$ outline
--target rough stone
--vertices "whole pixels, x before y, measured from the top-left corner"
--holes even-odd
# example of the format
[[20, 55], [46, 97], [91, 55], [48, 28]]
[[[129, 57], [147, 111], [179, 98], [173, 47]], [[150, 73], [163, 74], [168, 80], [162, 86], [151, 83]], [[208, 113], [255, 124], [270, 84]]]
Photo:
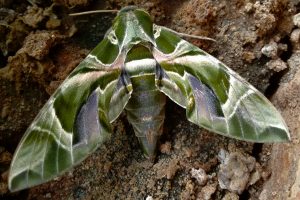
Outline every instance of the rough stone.
[[166, 142], [166, 143], [160, 145], [160, 152], [166, 154], [170, 154], [171, 152], [171, 150], [172, 146], [170, 142]]
[[20, 53], [23, 52], [27, 53], [30, 56], [38, 60], [42, 59], [49, 54], [50, 49], [57, 44], [57, 42], [61, 40], [63, 36], [60, 36], [56, 33], [53, 31], [38, 31], [38, 32], [30, 34], [25, 39], [23, 47], [20, 51]]
[[279, 72], [286, 69], [287, 68], [287, 64], [284, 61], [279, 58], [277, 58], [277, 59], [269, 61], [270, 62], [266, 63], [266, 66], [270, 69], [276, 72]]
[[245, 5], [245, 9], [244, 7], [246, 13], [251, 13], [252, 12], [254, 8], [253, 9], [253, 4], [249, 2]]
[[217, 186], [217, 184], [212, 184], [208, 185], [202, 188], [200, 194], [198, 194], [198, 198], [197, 199], [205, 200], [209, 200], [212, 199], [212, 195], [216, 192]]
[[239, 200], [239, 196], [236, 194], [231, 192], [227, 192], [222, 199], [223, 200]]
[[296, 29], [291, 33], [290, 40], [292, 44], [293, 48], [293, 50], [294, 52], [300, 49], [300, 43], [299, 45], [300, 39], [300, 29]]
[[148, 196], [147, 195], [146, 200], [153, 200], [153, 197], [152, 196]]
[[293, 16], [293, 21], [294, 25], [300, 28], [300, 13], [297, 14]]
[[206, 173], [202, 168], [196, 169], [192, 168], [191, 173], [192, 177], [196, 179], [199, 185], [203, 186], [204, 185], [207, 183], [208, 177]]
[[221, 163], [220, 168], [218, 174], [218, 178], [219, 184], [222, 189], [226, 189], [232, 192], [234, 192], [240, 194], [246, 189], [250, 180], [251, 174], [251, 172], [255, 169], [255, 165], [256, 163], [255, 158], [252, 157], [248, 155], [244, 155], [238, 152], [229, 153], [224, 150], [220, 150], [222, 151], [219, 154], [219, 158]]
[[261, 50], [262, 54], [263, 54], [268, 57], [272, 58], [277, 57], [278, 47], [277, 43], [273, 41], [269, 42], [271, 43], [265, 45]]
[[277, 91], [272, 98], [272, 103], [280, 110], [283, 117], [286, 121], [288, 126], [291, 133], [292, 140], [290, 143], [274, 144], [272, 150], [270, 162], [269, 166], [273, 166], [269, 169], [271, 170], [271, 175], [268, 181], [264, 185], [261, 192], [259, 199], [262, 200], [266, 200], [271, 199], [280, 200], [284, 199], [289, 200], [295, 200], [300, 199], [300, 190], [299, 186], [300, 182], [300, 154], [299, 156], [300, 147], [299, 143], [300, 139], [300, 114], [300, 69], [291, 80], [281, 85], [280, 86]]
[[298, 51], [295, 51], [287, 61], [287, 62], [289, 69], [287, 73], [282, 77], [282, 81], [283, 83], [287, 83], [293, 79], [296, 73], [300, 68], [300, 50], [296, 50]]

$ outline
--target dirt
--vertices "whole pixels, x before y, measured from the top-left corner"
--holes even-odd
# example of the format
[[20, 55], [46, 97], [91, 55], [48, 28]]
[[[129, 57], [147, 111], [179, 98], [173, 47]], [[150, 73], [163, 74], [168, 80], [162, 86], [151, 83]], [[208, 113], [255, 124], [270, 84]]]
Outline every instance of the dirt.
[[[20, 1], [0, 1], [0, 106], [0, 195], [0, 199], [189, 199], [286, 199], [300, 196], [298, 184], [299, 139], [298, 135], [300, 126], [299, 119], [300, 107], [299, 98], [300, 81], [299, 77], [300, 49], [299, 40], [300, 36], [298, 16], [294, 17], [300, 10], [300, 4], [295, 0], [270, 0], [262, 1], [240, 0], [229, 1], [223, 0], [176, 0], [172, 1], [156, 0], [109, 0], [105, 1], [65, 0], [44, 1], [34, 0]], [[232, 68], [269, 97], [273, 96], [272, 100], [277, 108], [281, 111], [291, 131], [294, 140], [288, 144], [255, 144], [229, 139], [207, 131], [187, 121], [185, 117], [185, 111], [171, 101], [167, 102], [164, 134], [161, 139], [158, 155], [155, 161], [151, 162], [144, 157], [131, 127], [127, 121], [124, 113], [114, 122], [112, 138], [72, 170], [50, 182], [17, 193], [10, 193], [7, 188], [7, 174], [13, 153], [23, 134], [43, 105], [63, 80], [101, 39], [111, 24], [114, 14], [101, 14], [82, 17], [70, 18], [66, 13], [96, 9], [119, 9], [128, 5], [136, 5], [147, 10], [155, 22], [180, 32], [211, 37], [217, 42], [185, 38], [190, 42], [205, 50]]]

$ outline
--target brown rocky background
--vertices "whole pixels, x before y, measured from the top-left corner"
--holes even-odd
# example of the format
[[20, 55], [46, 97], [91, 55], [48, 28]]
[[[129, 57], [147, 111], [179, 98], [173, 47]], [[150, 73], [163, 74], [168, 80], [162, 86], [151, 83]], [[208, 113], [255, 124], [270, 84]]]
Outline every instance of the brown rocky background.
[[[0, 199], [171, 199], [215, 199], [219, 200], [252, 199], [266, 200], [273, 199], [283, 200], [287, 199], [294, 200], [300, 199], [300, 146], [299, 142], [300, 126], [300, 18], [300, 4], [298, 0], [267, 0], [263, 1], [241, 0], [228, 1], [224, 0], [100, 0], [45, 0], [0, 0], [0, 174]], [[123, 113], [114, 124], [114, 133], [111, 140], [68, 173], [52, 181], [21, 192], [10, 193], [7, 188], [7, 174], [13, 153], [23, 134], [43, 105], [61, 82], [101, 39], [111, 24], [114, 14], [101, 14], [70, 18], [67, 13], [99, 9], [119, 9], [128, 5], [136, 5], [148, 11], [156, 23], [184, 33], [206, 36], [216, 39], [216, 43], [193, 39], [187, 40], [205, 50], [235, 70], [266, 95], [281, 112], [289, 127], [292, 135], [292, 142], [284, 144], [254, 144], [226, 138], [200, 128], [188, 122], [185, 118], [185, 111], [169, 100], [167, 106], [165, 128], [156, 162], [152, 163], [143, 157], [136, 138]]]

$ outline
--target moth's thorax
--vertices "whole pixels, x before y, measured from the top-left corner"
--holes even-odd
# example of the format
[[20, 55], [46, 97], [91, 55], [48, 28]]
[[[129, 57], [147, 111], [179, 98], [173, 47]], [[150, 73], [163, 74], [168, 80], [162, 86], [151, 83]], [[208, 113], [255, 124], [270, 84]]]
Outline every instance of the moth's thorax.
[[125, 64], [125, 70], [130, 77], [133, 76], [151, 74], [155, 74], [155, 69], [156, 63], [154, 59], [148, 58], [147, 58], [140, 60], [136, 60], [130, 61], [126, 63]]
[[139, 76], [150, 74], [155, 74], [156, 61], [155, 61], [150, 50], [147, 46], [147, 44], [143, 45], [139, 44], [140, 45], [136, 45], [128, 51], [127, 56], [124, 67], [126, 72], [130, 77]]

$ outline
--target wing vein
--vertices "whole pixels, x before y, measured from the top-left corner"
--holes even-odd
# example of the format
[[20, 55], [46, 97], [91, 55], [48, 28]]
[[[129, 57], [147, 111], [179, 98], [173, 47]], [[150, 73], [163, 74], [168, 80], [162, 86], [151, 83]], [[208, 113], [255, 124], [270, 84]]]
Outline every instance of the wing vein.
[[[244, 137], [245, 139], [245, 134], [242, 124], [240, 120], [240, 119], [239, 115], [237, 118], [241, 131], [243, 139]], [[230, 87], [232, 88], [233, 92], [237, 98], [237, 95], [238, 97], [236, 90], [233, 86], [229, 80]], [[227, 97], [230, 98], [230, 96]], [[242, 97], [241, 95], [240, 97]]]
[[[228, 92], [225, 86], [224, 80], [222, 78], [221, 82], [220, 86], [221, 84], [221, 88], [222, 86], [226, 94], [227, 98], [227, 101], [231, 100], [228, 98], [229, 97]], [[229, 131], [229, 126], [227, 117], [226, 116], [224, 117], [226, 124], [227, 134], [229, 135], [230, 134]], [[222, 110], [222, 105], [221, 108]], [[224, 114], [224, 111], [223, 112]]]
[[[244, 108], [244, 109], [248, 116], [250, 121], [251, 121], [252, 127], [253, 125], [254, 129], [255, 135], [257, 140], [258, 138], [258, 133], [257, 128], [249, 111], [247, 107], [243, 101], [243, 99], [242, 99], [239, 101], [242, 108]], [[250, 89], [251, 92], [253, 90], [250, 88], [248, 88], [245, 93], [246, 95]], [[235, 90], [235, 92], [237, 91], [229, 81], [230, 86], [234, 89], [232, 90]], [[246, 96], [244, 97], [246, 98], [250, 97], [252, 93], [251, 93]], [[244, 96], [240, 94], [242, 93], [239, 93], [240, 97], [242, 97]]]

